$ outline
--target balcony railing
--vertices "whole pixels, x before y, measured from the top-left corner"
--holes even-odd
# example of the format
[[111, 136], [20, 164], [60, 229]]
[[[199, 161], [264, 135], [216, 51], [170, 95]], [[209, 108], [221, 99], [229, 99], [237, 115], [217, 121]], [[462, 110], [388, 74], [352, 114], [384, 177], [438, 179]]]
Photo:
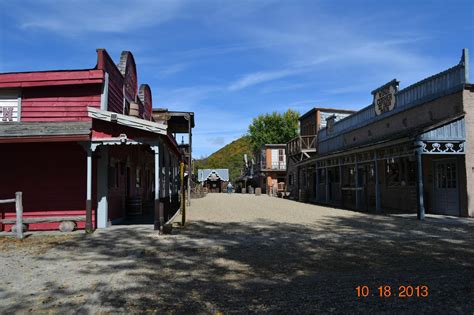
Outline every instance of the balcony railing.
[[287, 143], [287, 151], [289, 155], [294, 155], [299, 154], [303, 152], [316, 152], [316, 135], [312, 135], [310, 136], [300, 136], [291, 140]]
[[274, 170], [286, 170], [286, 162], [272, 162], [271, 165], [271, 169]]
[[260, 166], [260, 170], [258, 171], [273, 170], [286, 170], [286, 161], [282, 161], [278, 162], [267, 163], [264, 161], [263, 161], [259, 164]]

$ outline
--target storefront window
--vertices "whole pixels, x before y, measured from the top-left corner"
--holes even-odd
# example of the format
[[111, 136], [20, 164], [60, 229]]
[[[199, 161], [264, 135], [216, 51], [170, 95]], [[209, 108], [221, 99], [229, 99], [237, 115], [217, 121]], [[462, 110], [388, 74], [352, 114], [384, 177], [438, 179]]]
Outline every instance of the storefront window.
[[340, 178], [339, 167], [335, 167], [334, 169], [333, 167], [334, 181], [332, 182], [336, 183], [340, 183]]
[[319, 182], [320, 184], [324, 184], [326, 181], [326, 170], [324, 169], [318, 169]]
[[415, 185], [416, 177], [416, 165], [414, 161], [410, 161], [408, 157], [402, 157], [400, 158], [393, 158], [385, 160], [386, 182], [388, 187], [399, 186], [411, 186]]
[[355, 187], [355, 166], [343, 166], [342, 183], [343, 185], [341, 186], [346, 187]]
[[407, 175], [408, 185], [410, 186], [414, 186], [416, 183], [416, 162], [414, 161], [408, 161], [408, 168]]

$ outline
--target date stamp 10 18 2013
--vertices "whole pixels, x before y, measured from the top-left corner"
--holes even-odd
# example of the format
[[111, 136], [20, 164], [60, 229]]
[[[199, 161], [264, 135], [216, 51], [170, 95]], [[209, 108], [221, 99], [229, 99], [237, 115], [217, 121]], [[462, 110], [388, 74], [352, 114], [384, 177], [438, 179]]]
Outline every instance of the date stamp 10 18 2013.
[[429, 295], [429, 290], [428, 286], [424, 285], [401, 285], [397, 287], [393, 288], [389, 285], [380, 285], [373, 293], [367, 285], [360, 285], [355, 288], [356, 293], [358, 298], [365, 298], [371, 296], [377, 296], [381, 298], [388, 298], [392, 297], [401, 298], [427, 298]]

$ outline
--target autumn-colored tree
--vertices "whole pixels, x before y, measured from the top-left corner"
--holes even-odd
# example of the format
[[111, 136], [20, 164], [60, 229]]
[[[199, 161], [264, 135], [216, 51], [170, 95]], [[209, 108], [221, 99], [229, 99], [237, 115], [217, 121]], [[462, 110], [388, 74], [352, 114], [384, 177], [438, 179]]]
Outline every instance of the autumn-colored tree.
[[252, 124], [248, 126], [248, 131], [252, 144], [252, 148], [254, 152], [258, 152], [263, 144], [283, 144], [298, 136], [298, 123], [299, 113], [290, 109], [283, 114], [276, 112], [260, 115], [252, 120]]

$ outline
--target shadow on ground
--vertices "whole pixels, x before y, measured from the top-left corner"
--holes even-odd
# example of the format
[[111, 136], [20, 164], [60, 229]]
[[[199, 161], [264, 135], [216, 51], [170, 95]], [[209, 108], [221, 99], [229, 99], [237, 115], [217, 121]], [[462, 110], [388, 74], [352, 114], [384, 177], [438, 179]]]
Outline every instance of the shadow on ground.
[[[472, 312], [474, 308], [474, 225], [461, 223], [451, 224], [435, 220], [423, 223], [408, 219], [380, 216], [360, 216], [354, 217], [328, 217], [312, 225], [301, 225], [262, 220], [250, 223], [212, 223], [201, 221], [192, 222], [184, 229], [175, 229], [172, 236], [158, 236], [147, 226], [122, 227], [96, 233], [59, 245], [47, 255], [35, 257], [39, 264], [60, 264], [64, 255], [75, 255], [79, 268], [70, 272], [85, 275], [107, 276], [86, 289], [78, 290], [64, 288], [60, 276], [44, 285], [52, 298], [39, 305], [32, 296], [13, 291], [7, 286], [0, 289], [0, 296], [16, 301], [0, 311], [16, 312], [53, 310], [59, 312], [94, 312], [98, 311], [179, 313], [254, 312], [286, 313], [347, 312]], [[395, 296], [400, 285], [425, 285], [429, 287], [429, 297], [400, 298]], [[359, 285], [367, 285], [372, 290], [367, 298], [357, 298], [355, 287]], [[393, 295], [387, 298], [379, 297], [377, 288], [382, 285], [391, 285]]]

